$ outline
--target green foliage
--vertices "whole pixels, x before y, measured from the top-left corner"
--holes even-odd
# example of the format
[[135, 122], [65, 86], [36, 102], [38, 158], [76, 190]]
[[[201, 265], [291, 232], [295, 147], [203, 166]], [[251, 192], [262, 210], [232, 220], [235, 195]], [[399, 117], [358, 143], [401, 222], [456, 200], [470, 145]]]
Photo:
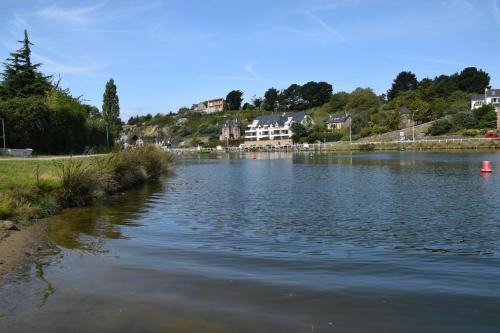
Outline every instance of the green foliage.
[[103, 95], [103, 101], [102, 112], [103, 118], [105, 122], [109, 127], [113, 137], [117, 136], [120, 130], [121, 123], [119, 118], [120, 114], [119, 98], [117, 94], [117, 88], [112, 78], [106, 84], [105, 91]]
[[17, 97], [0, 102], [0, 117], [5, 119], [5, 127], [7, 142], [7, 146], [14, 148], [32, 148], [39, 151], [50, 151], [49, 134], [52, 129], [51, 124], [52, 113], [50, 109], [43, 100], [37, 97], [27, 97], [23, 98]]
[[229, 92], [226, 98], [226, 105], [227, 109], [232, 110], [237, 110], [241, 109], [241, 104], [243, 100], [243, 92], [239, 90], [234, 90], [230, 92]]
[[0, 219], [7, 219], [11, 218], [14, 214], [15, 205], [12, 199], [4, 195], [0, 195]]
[[24, 98], [34, 96], [44, 96], [47, 91], [51, 88], [51, 78], [42, 74], [38, 69], [41, 64], [33, 64], [31, 60], [31, 48], [32, 44], [29, 39], [27, 31], [25, 30], [23, 40], [18, 42], [23, 45], [20, 49], [12, 53], [5, 64], [5, 69], [2, 75], [3, 79], [0, 85], [0, 99], [17, 98]]
[[77, 98], [72, 97], [69, 91], [59, 87], [59, 82], [53, 85], [49, 77], [43, 75], [39, 70], [40, 64], [32, 64], [31, 59], [31, 43], [26, 32], [22, 44], [22, 48], [12, 54], [5, 64], [5, 69], [0, 86], [0, 115], [5, 121], [7, 145], [11, 148], [32, 148], [39, 153], [81, 153], [86, 147], [102, 145], [106, 142], [102, 140], [102, 127], [99, 123], [101, 116], [99, 110], [92, 106], [84, 104]]
[[387, 96], [390, 101], [398, 96], [402, 93], [407, 91], [411, 91], [417, 89], [418, 81], [414, 73], [408, 71], [400, 72], [393, 82], [391, 89], [388, 89]]
[[473, 137], [477, 136], [481, 134], [481, 130], [475, 129], [468, 129], [464, 131], [463, 130], [463, 135]]
[[479, 70], [475, 67], [467, 67], [458, 75], [459, 87], [460, 90], [469, 93], [484, 93], [484, 90], [489, 87], [490, 80], [490, 76], [486, 72]]
[[290, 130], [291, 130], [293, 134], [292, 137], [292, 141], [295, 143], [299, 142], [301, 138], [305, 137], [308, 135], [308, 131], [306, 127], [300, 123], [296, 122], [295, 122], [290, 126]]
[[449, 132], [453, 127], [452, 123], [449, 119], [445, 118], [436, 121], [429, 127], [427, 135], [428, 134], [435, 136], [445, 134]]
[[274, 88], [270, 88], [265, 92], [263, 104], [265, 110], [268, 111], [276, 111], [279, 105], [279, 92], [278, 90]]
[[329, 102], [329, 106], [331, 113], [344, 113], [349, 102], [350, 96], [350, 94], [346, 92], [339, 92], [332, 95]]
[[97, 190], [101, 184], [101, 180], [98, 178], [93, 165], [81, 159], [74, 159], [73, 158], [55, 163], [60, 172], [61, 185], [59, 191], [59, 197], [69, 207], [83, 206], [91, 202], [95, 197]]

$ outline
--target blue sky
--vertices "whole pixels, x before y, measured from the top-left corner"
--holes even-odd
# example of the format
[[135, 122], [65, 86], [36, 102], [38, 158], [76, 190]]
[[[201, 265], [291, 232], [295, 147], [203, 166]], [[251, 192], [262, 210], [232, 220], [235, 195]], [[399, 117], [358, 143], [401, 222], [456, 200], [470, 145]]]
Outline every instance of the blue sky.
[[246, 1], [206, 0], [202, 1], [188, 0], [96, 0], [90, 1], [0, 0], [0, 59], [5, 59], [18, 45], [14, 42], [22, 37], [22, 29], [27, 28], [34, 44], [33, 55], [36, 61], [43, 63], [42, 71], [62, 77], [62, 85], [69, 88], [75, 96], [83, 95], [90, 103], [100, 107], [105, 83], [112, 76], [116, 81], [120, 98], [123, 120], [134, 114], [169, 112], [202, 100], [225, 96], [231, 89], [241, 89], [248, 101], [253, 95], [262, 96], [268, 87], [285, 88], [290, 84], [324, 80], [332, 83], [335, 91], [352, 90], [359, 86], [373, 88], [378, 94], [386, 91], [397, 73], [405, 69], [416, 73], [419, 79], [459, 71], [467, 66], [476, 66], [490, 72], [493, 86], [500, 87], [500, 0], [426, 0], [414, 1], [392, 0], [258, 0]]

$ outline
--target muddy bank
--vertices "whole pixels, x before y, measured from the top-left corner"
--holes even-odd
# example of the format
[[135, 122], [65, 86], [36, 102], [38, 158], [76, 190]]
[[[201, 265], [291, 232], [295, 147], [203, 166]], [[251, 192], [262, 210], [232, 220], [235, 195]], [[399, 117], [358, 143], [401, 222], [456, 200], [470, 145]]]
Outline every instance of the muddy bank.
[[0, 286], [3, 284], [5, 276], [21, 265], [33, 262], [33, 255], [38, 245], [44, 234], [46, 227], [46, 221], [39, 221], [29, 226], [22, 226], [18, 225], [19, 230], [6, 230], [0, 229]]

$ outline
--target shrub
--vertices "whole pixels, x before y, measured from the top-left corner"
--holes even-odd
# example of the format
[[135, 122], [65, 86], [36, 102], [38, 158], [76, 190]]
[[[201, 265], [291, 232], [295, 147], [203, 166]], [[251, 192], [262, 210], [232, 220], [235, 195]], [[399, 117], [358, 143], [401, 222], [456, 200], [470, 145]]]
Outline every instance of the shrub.
[[443, 118], [434, 122], [429, 128], [427, 132], [427, 134], [429, 134], [433, 136], [441, 135], [449, 132], [452, 128], [453, 127], [451, 123], [447, 118]]
[[470, 129], [463, 131], [463, 135], [467, 136], [474, 137], [481, 134], [481, 131], [477, 129]]

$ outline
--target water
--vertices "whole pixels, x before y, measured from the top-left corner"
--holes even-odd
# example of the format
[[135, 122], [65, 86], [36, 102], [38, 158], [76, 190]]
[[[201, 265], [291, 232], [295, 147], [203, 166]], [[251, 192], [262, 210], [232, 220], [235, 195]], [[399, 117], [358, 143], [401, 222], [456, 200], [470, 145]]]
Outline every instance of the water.
[[387, 153], [306, 155], [279, 153], [235, 156], [180, 158], [175, 174], [161, 184], [153, 185], [113, 198], [101, 206], [68, 211], [50, 221], [47, 245], [39, 256], [38, 263], [14, 276], [0, 292], [0, 332], [50, 332], [71, 330], [78, 332], [312, 332], [499, 332], [500, 325], [500, 173], [483, 176], [479, 173], [482, 159], [500, 167], [500, 153]]

